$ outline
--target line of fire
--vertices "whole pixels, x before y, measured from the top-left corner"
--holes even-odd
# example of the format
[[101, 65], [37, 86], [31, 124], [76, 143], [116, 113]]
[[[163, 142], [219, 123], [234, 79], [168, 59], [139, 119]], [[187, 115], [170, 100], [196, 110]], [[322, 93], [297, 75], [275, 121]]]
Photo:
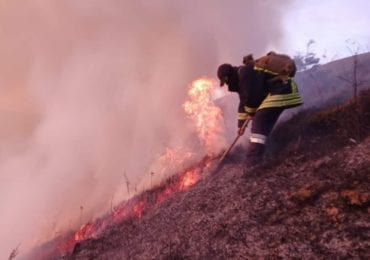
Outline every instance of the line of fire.
[[[192, 166], [178, 173], [173, 174], [159, 185], [134, 196], [127, 200], [122, 202], [108, 213], [101, 217], [82, 225], [78, 230], [69, 232], [42, 245], [36, 250], [38, 259], [45, 259], [51, 256], [62, 256], [71, 252], [78, 246], [80, 242], [97, 237], [110, 227], [119, 222], [132, 219], [140, 219], [149, 211], [175, 194], [186, 190], [214, 172], [212, 170], [217, 163], [215, 159], [220, 156], [215, 152], [215, 140], [223, 139], [224, 129], [222, 110], [213, 103], [212, 94], [216, 86], [216, 82], [212, 79], [202, 78], [192, 82], [189, 87], [188, 94], [188, 99], [183, 105], [184, 111], [188, 118], [193, 121], [199, 141], [206, 153], [204, 157]], [[167, 148], [165, 152], [159, 159], [161, 165], [174, 164], [178, 170], [190, 156], [192, 152], [188, 152], [188, 156], [184, 156], [184, 152], [171, 148]]]

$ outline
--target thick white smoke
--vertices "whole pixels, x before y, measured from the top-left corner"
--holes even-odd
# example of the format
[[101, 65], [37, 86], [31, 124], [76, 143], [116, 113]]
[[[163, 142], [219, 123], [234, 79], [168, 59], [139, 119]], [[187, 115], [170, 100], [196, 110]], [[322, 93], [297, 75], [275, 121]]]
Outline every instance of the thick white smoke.
[[49, 239], [67, 228], [74, 227], [109, 209], [112, 197], [125, 187], [125, 173], [133, 188], [150, 170], [150, 166], [168, 146], [185, 143], [193, 131], [182, 110], [188, 83], [201, 76], [214, 77], [217, 66], [224, 62], [240, 63], [243, 55], [249, 52], [260, 54], [272, 46], [278, 46], [281, 37], [280, 18], [287, 2], [276, 4], [271, 1], [171, 1], [65, 0], [40, 0], [26, 1], [0, 1], [0, 235], [0, 258], [7, 257], [12, 249], [21, 243], [21, 253], [34, 243]]

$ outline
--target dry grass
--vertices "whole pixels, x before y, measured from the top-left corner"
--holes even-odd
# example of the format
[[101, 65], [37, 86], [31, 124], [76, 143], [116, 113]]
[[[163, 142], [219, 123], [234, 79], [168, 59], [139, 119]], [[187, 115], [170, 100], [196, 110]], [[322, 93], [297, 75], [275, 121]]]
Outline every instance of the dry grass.
[[277, 126], [270, 138], [268, 155], [274, 157], [294, 153], [307, 152], [314, 157], [319, 157], [323, 154], [346, 146], [350, 146], [360, 142], [370, 134], [370, 90], [361, 92], [356, 101], [352, 99], [343, 105], [331, 107], [326, 109], [314, 109], [301, 112], [296, 115], [291, 119]]

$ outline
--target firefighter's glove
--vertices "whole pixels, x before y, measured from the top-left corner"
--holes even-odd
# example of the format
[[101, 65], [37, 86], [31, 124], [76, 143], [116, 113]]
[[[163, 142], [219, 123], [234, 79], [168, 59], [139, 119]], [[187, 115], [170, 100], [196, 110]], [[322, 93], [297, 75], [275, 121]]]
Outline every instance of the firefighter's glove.
[[247, 119], [239, 119], [238, 122], [238, 135], [240, 135], [240, 136], [244, 134], [245, 130], [247, 127], [247, 125], [244, 125], [246, 121], [246, 120], [251, 121], [253, 119], [254, 113], [252, 114], [248, 114], [248, 115]]
[[244, 118], [243, 120], [239, 119], [238, 122], [237, 126], [239, 127], [237, 128], [241, 128], [246, 120]]
[[251, 113], [250, 115], [249, 113], [246, 119], [238, 119], [238, 125], [237, 123], [238, 128], [241, 128], [246, 120], [248, 119], [251, 120], [253, 119], [254, 113]]
[[240, 136], [244, 134], [246, 128], [245, 126], [243, 127], [244, 124], [246, 120], [238, 120], [238, 132], [237, 132]]

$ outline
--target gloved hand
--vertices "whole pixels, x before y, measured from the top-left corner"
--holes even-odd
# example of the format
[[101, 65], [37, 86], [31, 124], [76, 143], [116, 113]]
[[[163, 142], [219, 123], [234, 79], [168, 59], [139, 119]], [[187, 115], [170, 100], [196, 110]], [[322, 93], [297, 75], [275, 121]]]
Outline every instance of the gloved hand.
[[245, 120], [243, 120], [239, 119], [238, 122], [238, 132], [237, 130], [238, 135], [241, 135], [239, 136], [243, 135], [247, 126], [245, 126], [243, 127], [244, 124], [247, 119], [248, 121], [252, 120], [254, 114], [248, 114], [248, 118]]
[[241, 128], [246, 120], [244, 118], [243, 120], [239, 119], [238, 122], [237, 127], [240, 128]]

